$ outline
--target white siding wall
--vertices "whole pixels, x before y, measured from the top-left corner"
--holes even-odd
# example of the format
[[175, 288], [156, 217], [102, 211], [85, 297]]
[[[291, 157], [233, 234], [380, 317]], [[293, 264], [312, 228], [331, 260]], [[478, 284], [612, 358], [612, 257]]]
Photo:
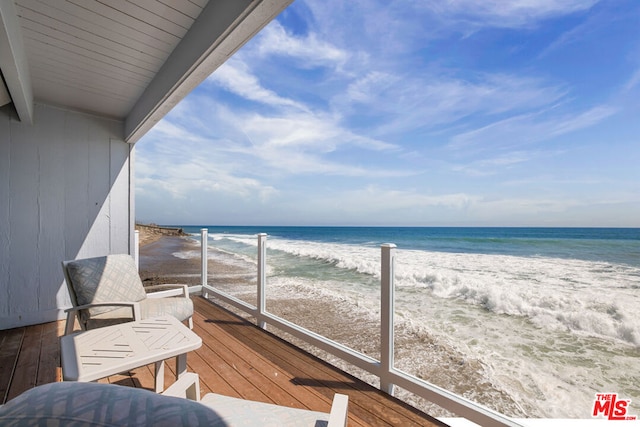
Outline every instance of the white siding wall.
[[133, 245], [133, 225], [134, 221], [131, 185], [132, 176], [131, 163], [132, 146], [123, 141], [123, 122], [97, 117], [43, 105], [36, 105], [33, 125], [24, 125], [17, 120], [9, 105], [0, 109], [0, 330], [62, 318], [62, 309], [69, 307], [70, 303], [61, 268], [61, 261], [114, 253], [129, 253]]

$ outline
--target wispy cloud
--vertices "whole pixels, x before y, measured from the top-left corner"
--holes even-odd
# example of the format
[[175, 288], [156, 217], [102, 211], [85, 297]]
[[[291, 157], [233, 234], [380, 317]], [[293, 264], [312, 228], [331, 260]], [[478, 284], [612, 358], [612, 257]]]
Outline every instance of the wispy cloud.
[[[240, 176], [249, 172], [255, 177], [267, 177], [287, 175], [310, 174], [345, 176], [405, 176], [417, 173], [406, 169], [370, 168], [336, 160], [331, 157], [332, 153], [354, 147], [367, 151], [387, 153], [398, 150], [398, 146], [356, 134], [342, 127], [333, 117], [301, 112], [271, 116], [235, 109], [220, 105], [205, 97], [194, 97], [184, 103], [179, 122], [173, 122], [171, 115], [152, 131], [149, 137], [156, 141], [162, 152], [156, 154], [188, 163], [192, 159], [197, 165], [203, 155], [211, 164], [220, 163], [230, 176]], [[157, 151], [154, 144], [150, 144], [148, 151]], [[199, 111], [207, 111], [209, 115], [204, 117]], [[238, 179], [237, 183], [254, 185]], [[175, 141], [182, 141], [175, 147]]]
[[638, 68], [631, 76], [624, 86], [624, 89], [628, 91], [637, 87], [640, 85], [640, 68]]
[[[474, 224], [493, 224], [498, 223], [504, 226], [515, 225], [539, 224], [549, 225], [545, 219], [552, 218], [559, 223], [570, 224], [575, 211], [591, 204], [574, 197], [559, 197], [551, 195], [521, 196], [474, 194], [469, 192], [442, 192], [438, 194], [425, 194], [422, 190], [412, 189], [397, 190], [380, 186], [370, 186], [363, 188], [333, 192], [331, 196], [321, 196], [306, 200], [298, 209], [303, 212], [312, 212], [326, 206], [339, 206], [343, 219], [359, 218], [366, 214], [372, 224], [453, 224], [457, 225]], [[334, 219], [329, 213], [326, 217]]]
[[376, 186], [370, 186], [361, 190], [348, 192], [348, 197], [355, 205], [364, 207], [367, 206], [372, 208], [376, 205], [371, 205], [372, 201], [377, 204], [378, 208], [382, 206], [392, 207], [392, 209], [399, 209], [433, 207], [441, 207], [452, 208], [458, 210], [467, 208], [472, 204], [478, 202], [481, 198], [480, 196], [461, 193], [426, 194], [413, 190], [407, 190], [387, 189]]
[[271, 90], [267, 89], [261, 85], [257, 76], [252, 74], [247, 64], [238, 59], [230, 59], [206, 80], [210, 83], [214, 83], [239, 96], [249, 100], [258, 102], [275, 107], [291, 107], [301, 110], [306, 111], [307, 107], [302, 104], [291, 99], [285, 98], [280, 96]]
[[373, 170], [343, 162], [332, 160], [326, 155], [345, 149], [349, 146], [355, 146], [365, 150], [386, 152], [399, 149], [396, 146], [377, 140], [357, 135], [342, 127], [333, 118], [317, 114], [300, 114], [268, 116], [255, 113], [233, 112], [228, 111], [218, 116], [228, 125], [245, 135], [249, 144], [236, 144], [237, 152], [253, 158], [264, 167], [289, 175], [302, 174], [323, 174], [348, 176], [397, 175], [407, 175], [407, 170], [397, 171], [383, 169]]
[[259, 115], [252, 115], [242, 120], [244, 130], [253, 136], [254, 140], [259, 140], [262, 147], [269, 147], [289, 149], [306, 148], [318, 152], [332, 152], [342, 145], [355, 145], [370, 150], [393, 150], [399, 148], [383, 141], [356, 134], [340, 126], [334, 118], [316, 114], [297, 114], [286, 116], [271, 117]]
[[343, 217], [342, 221], [366, 215], [371, 223], [390, 224], [404, 224], [408, 223], [419, 224], [425, 221], [433, 221], [436, 215], [441, 215], [446, 212], [456, 219], [464, 217], [466, 212], [477, 203], [481, 202], [482, 196], [463, 193], [451, 193], [427, 194], [415, 189], [406, 189], [400, 190], [377, 185], [372, 185], [361, 188], [345, 189], [336, 189], [330, 194], [320, 194], [308, 199], [303, 199], [301, 210], [308, 211], [313, 215], [313, 211], [324, 210], [326, 206], [334, 206], [339, 207], [338, 213]]
[[321, 66], [339, 67], [348, 59], [350, 55], [348, 51], [337, 47], [325, 40], [320, 39], [315, 33], [311, 32], [303, 36], [297, 36], [290, 33], [277, 21], [274, 21], [263, 30], [258, 37], [256, 45], [251, 51], [256, 53], [261, 56], [267, 57], [272, 55], [277, 56], [293, 58], [298, 61], [297, 65], [303, 68], [309, 68]]
[[449, 0], [445, 1], [425, 2], [423, 6], [444, 19], [466, 24], [470, 26], [483, 27], [516, 28], [536, 25], [539, 21], [584, 11], [592, 7], [600, 0], [514, 0], [510, 1], [492, 0], [481, 1], [469, 0]]
[[496, 156], [472, 161], [466, 164], [457, 164], [452, 166], [452, 170], [456, 172], [462, 172], [471, 176], [488, 176], [500, 173], [504, 173], [505, 169], [509, 169], [517, 165], [523, 164], [547, 154], [533, 151], [513, 151]]
[[449, 146], [453, 149], [465, 149], [472, 145], [486, 149], [511, 148], [546, 140], [575, 131], [594, 126], [617, 112], [616, 108], [605, 105], [595, 107], [576, 114], [562, 114], [552, 109], [534, 113], [529, 113], [508, 118], [472, 131], [462, 133], [452, 137]]
[[265, 184], [256, 179], [239, 175], [232, 164], [225, 163], [224, 159], [207, 149], [206, 145], [189, 144], [189, 152], [184, 151], [184, 145], [173, 150], [167, 149], [171, 145], [163, 144], [160, 149], [154, 153], [138, 157], [136, 165], [138, 177], [136, 184], [136, 190], [139, 195], [151, 194], [160, 192], [170, 199], [184, 200], [196, 193], [203, 197], [211, 197], [215, 194], [225, 194], [248, 199], [254, 197], [262, 199], [268, 198], [277, 191], [270, 185]]
[[355, 2], [345, 2], [341, 0], [309, 0], [303, 4], [311, 11], [313, 30], [327, 40], [331, 40], [336, 46], [349, 46], [349, 50], [364, 51], [373, 56], [392, 55], [399, 58], [408, 52], [414, 52], [427, 46], [432, 42], [455, 34], [467, 36], [483, 29], [492, 28], [527, 29], [536, 27], [550, 19], [586, 12], [601, 0], [514, 0], [510, 1], [494, 0], [479, 1], [475, 0], [448, 0], [392, 2], [377, 0], [363, 0]]
[[344, 96], [338, 95], [336, 103], [342, 111], [353, 111], [354, 115], [362, 114], [370, 116], [376, 114], [379, 119], [376, 128], [380, 134], [392, 133], [418, 129], [433, 128], [454, 122], [471, 115], [491, 116], [506, 113], [515, 114], [550, 105], [562, 98], [566, 93], [564, 88], [544, 82], [540, 79], [514, 75], [498, 74], [467, 75], [464, 79], [437, 74], [418, 76], [393, 76], [388, 74], [372, 73], [352, 83]]

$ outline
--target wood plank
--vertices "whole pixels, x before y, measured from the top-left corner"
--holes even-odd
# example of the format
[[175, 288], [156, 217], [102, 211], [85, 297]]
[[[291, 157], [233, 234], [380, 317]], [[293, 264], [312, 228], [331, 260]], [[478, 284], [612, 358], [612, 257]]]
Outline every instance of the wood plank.
[[53, 20], [60, 22], [68, 22], [79, 30], [92, 34], [96, 37], [112, 43], [129, 46], [134, 49], [157, 58], [166, 58], [171, 52], [175, 46], [176, 40], [172, 43], [144, 43], [143, 39], [147, 37], [143, 32], [135, 33], [136, 30], [126, 26], [116, 21], [102, 21], [98, 15], [87, 9], [79, 7], [67, 2], [44, 2], [36, 0], [19, 0], [17, 5], [19, 10], [29, 9], [46, 16]]
[[[184, 13], [176, 8], [157, 0], [139, 0], [134, 3], [144, 16], [148, 16], [147, 12], [154, 14], [157, 21], [161, 21], [165, 20], [188, 30], [198, 16], [192, 17], [187, 13]], [[179, 5], [180, 8], [183, 8], [191, 3], [182, 1]], [[145, 19], [149, 22], [151, 20]]]
[[89, 180], [88, 160], [89, 152], [86, 136], [88, 132], [88, 125], [86, 120], [81, 120], [77, 114], [64, 113], [65, 122], [64, 141], [65, 163], [61, 166], [65, 171], [64, 182], [65, 194], [64, 207], [65, 254], [63, 259], [67, 260], [86, 257], [82, 250], [85, 238], [89, 235], [90, 230], [89, 226], [91, 219], [87, 217], [87, 207], [90, 203], [86, 184]]
[[[261, 390], [270, 390], [266, 399], [245, 396], [240, 393], [243, 398], [271, 403], [276, 403], [297, 408], [323, 411], [327, 412], [330, 408], [331, 400], [308, 389], [297, 387], [292, 376], [238, 341], [231, 339], [225, 339], [211, 346], [217, 350], [223, 360], [238, 370], [255, 387]], [[203, 341], [208, 344], [213, 342], [216, 336], [226, 335], [217, 325], [210, 323], [206, 329], [198, 328], [198, 333], [203, 337]]]
[[[262, 390], [269, 395], [269, 400], [261, 399], [252, 399], [298, 408], [329, 412], [331, 407], [331, 400], [319, 394], [315, 390], [293, 383], [290, 375], [271, 364], [262, 360], [261, 356], [250, 349], [242, 346], [236, 339], [217, 327], [214, 323], [209, 322], [197, 311], [194, 316], [194, 330], [203, 337], [203, 343], [211, 349], [201, 349], [189, 354], [190, 361], [202, 355], [210, 362], [215, 356], [207, 355], [213, 348], [218, 355], [224, 359], [223, 363], [233, 366], [234, 370], [238, 370], [254, 387]], [[193, 367], [190, 362], [189, 369], [199, 373], [201, 384], [201, 395], [207, 394], [203, 386], [209, 381], [209, 374], [206, 369]], [[350, 421], [350, 426], [364, 426], [368, 425], [352, 415]], [[242, 397], [229, 392], [216, 389], [212, 392], [237, 397]], [[264, 363], [268, 363], [269, 367], [260, 366]]]
[[128, 372], [124, 373], [118, 374], [108, 377], [108, 382], [111, 384], [119, 385], [129, 387], [135, 387], [136, 383]]
[[[133, 146], [121, 140], [122, 123], [110, 123], [112, 135], [110, 141], [110, 156], [109, 160], [110, 168], [109, 174], [110, 184], [110, 195], [107, 199], [109, 209], [108, 213], [110, 221], [109, 253], [128, 253], [134, 244], [133, 240], [134, 216], [130, 208], [134, 205], [134, 194], [131, 190], [134, 184]], [[128, 198], [122, 196], [128, 194]], [[124, 240], [122, 236], [128, 236]]]
[[[313, 410], [328, 412], [330, 409], [330, 403], [334, 393], [339, 390], [329, 390], [324, 395], [320, 394], [316, 388], [300, 382], [290, 373], [285, 370], [285, 374], [276, 377], [286, 379], [286, 385], [284, 386], [294, 398], [303, 401], [305, 405], [292, 405], [286, 401], [278, 401], [277, 404], [306, 408]], [[364, 422], [351, 411], [349, 414], [349, 424], [352, 426], [366, 426], [371, 424]], [[248, 348], [246, 353], [251, 355], [251, 360], [263, 357], [260, 353], [255, 351], [255, 348]], [[243, 325], [259, 335], [262, 331], [248, 324]], [[236, 341], [236, 336], [232, 335], [226, 330], [224, 334]], [[306, 357], [309, 355], [302, 352], [297, 356]], [[277, 342], [273, 342], [269, 345], [281, 345]], [[281, 370], [279, 366], [275, 366], [271, 369], [276, 369]], [[232, 322], [226, 320], [222, 320], [227, 324]], [[344, 393], [343, 389], [338, 391]]]
[[[235, 316], [227, 312], [222, 313], [222, 308], [210, 306], [214, 310], [212, 318], [217, 319], [209, 321], [213, 323], [218, 323], [233, 328], [232, 330], [224, 330], [226, 334], [240, 340], [244, 343], [251, 342], [250, 336], [253, 334], [260, 336], [265, 335], [270, 342], [267, 343], [266, 348], [270, 347], [291, 346], [290, 344], [270, 334], [265, 333], [242, 319], [226, 316]], [[341, 385], [340, 381], [326, 382], [324, 384], [318, 381], [308, 381], [302, 382], [297, 379], [298, 375], [294, 374], [292, 376], [292, 371], [285, 367], [284, 370], [289, 372], [291, 385], [299, 387], [292, 393], [296, 394], [305, 388], [317, 392], [321, 389], [326, 399], [332, 399], [335, 393], [340, 393], [350, 395], [350, 425], [390, 425], [368, 415], [369, 420], [360, 421], [361, 415], [356, 415], [352, 409], [354, 393], [341, 387], [336, 387], [336, 385]], [[299, 352], [287, 356], [301, 359], [305, 364], [310, 360], [314, 363], [325, 363], [300, 349], [295, 349]], [[257, 348], [252, 345], [250, 351], [256, 355], [264, 355], [265, 348]], [[206, 307], [198, 306], [198, 311], [206, 311]], [[275, 364], [281, 367], [285, 366], [276, 360]], [[326, 410], [323, 408], [310, 408], [316, 410]], [[244, 331], [239, 331], [238, 328], [244, 328]], [[337, 369], [332, 366], [331, 369]], [[366, 384], [366, 387], [372, 388]]]
[[[238, 321], [232, 322], [233, 315], [224, 313], [218, 313], [221, 309], [212, 306], [201, 298], [196, 298], [195, 303], [199, 312], [212, 314], [219, 319], [220, 327], [239, 340], [248, 345], [255, 351], [292, 374], [296, 376], [296, 380], [313, 387], [329, 397], [335, 392], [348, 394], [350, 398], [350, 411], [356, 414], [368, 423], [380, 425], [380, 419], [386, 419], [392, 425], [430, 425], [440, 425], [436, 420], [392, 397], [385, 394], [378, 390], [324, 362], [296, 347], [268, 333], [252, 334], [250, 329], [258, 329], [248, 324], [240, 326]], [[277, 345], [273, 342], [281, 341], [281, 345]], [[390, 406], [390, 401], [396, 403]], [[306, 353], [306, 357], [299, 356]]]
[[33, 61], [30, 66], [33, 70], [33, 74], [50, 74], [53, 80], [58, 79], [66, 83], [72, 83], [74, 78], [78, 80], [79, 87], [92, 87], [99, 91], [106, 91], [111, 90], [113, 94], [109, 96], [119, 99], [128, 92], [135, 92], [143, 90], [145, 86], [145, 82], [140, 80], [133, 80], [127, 75], [110, 74], [107, 69], [86, 67], [84, 63], [74, 65], [68, 62], [60, 62], [58, 58], [50, 52], [43, 50], [39, 56], [37, 61]]
[[100, 92], [93, 89], [88, 90], [73, 86], [69, 83], [54, 79], [48, 76], [44, 76], [38, 80], [38, 85], [42, 85], [43, 89], [47, 85], [54, 85], [40, 91], [43, 99], [53, 99], [60, 94], [64, 94], [77, 100], [76, 104], [77, 108], [83, 109], [88, 112], [93, 111], [91, 102], [95, 101], [99, 101], [103, 110], [115, 117], [123, 106], [131, 103], [122, 98], [115, 96], [116, 92], [115, 90], [110, 94], [107, 92]]
[[20, 351], [11, 383], [8, 391], [7, 400], [10, 400], [27, 390], [36, 386], [37, 375], [39, 359], [44, 327], [40, 324], [26, 328]]
[[40, 224], [40, 217], [39, 200], [34, 196], [38, 194], [40, 177], [38, 173], [34, 173], [34, 168], [23, 166], [40, 164], [38, 141], [33, 137], [38, 128], [37, 123], [33, 126], [12, 126], [10, 130], [10, 178], [10, 192], [11, 208], [9, 212], [9, 230], [20, 230], [19, 237], [10, 235], [7, 257], [3, 261], [8, 262], [9, 268], [8, 278], [2, 280], [10, 280], [10, 285], [3, 288], [3, 296], [7, 301], [9, 311], [5, 316], [14, 317], [19, 313], [25, 313], [38, 312], [39, 306], [36, 284], [40, 283], [34, 257], [39, 253], [38, 242], [39, 227], [33, 225]]
[[[221, 377], [231, 390], [225, 392], [228, 396], [244, 398], [252, 400], [269, 401], [262, 391], [256, 388], [240, 373], [236, 370], [234, 366], [227, 363], [221, 358], [217, 352], [208, 345], [203, 344], [200, 349], [196, 350], [199, 356], [206, 360], [213, 370]], [[202, 332], [198, 327], [197, 331]]]
[[208, 0], [187, 0], [197, 5], [202, 8], [204, 8], [207, 4], [210, 1]]
[[47, 49], [51, 49], [56, 55], [60, 55], [61, 62], [67, 57], [73, 66], [74, 59], [80, 62], [84, 61], [88, 64], [97, 64], [98, 67], [107, 65], [112, 67], [113, 69], [136, 74], [143, 77], [151, 77], [158, 71], [148, 64], [125, 57], [119, 57], [115, 55], [105, 55], [86, 48], [81, 46], [72, 45], [67, 43], [57, 43], [45, 34], [33, 31], [25, 32], [24, 38], [26, 46], [43, 46]]
[[26, 8], [21, 8], [21, 13], [23, 20], [22, 27], [24, 32], [32, 32], [42, 34], [49, 38], [60, 41], [81, 50], [89, 50], [113, 57], [125, 57], [127, 62], [140, 63], [142, 68], [159, 69], [166, 58], [166, 54], [156, 57], [150, 55], [145, 52], [132, 48], [130, 43], [115, 43], [102, 37], [96, 35], [88, 29], [81, 29], [64, 21], [51, 18], [42, 14], [40, 10], [38, 11]]
[[[10, 155], [12, 143], [11, 138], [11, 130], [13, 119], [11, 114], [3, 112], [0, 115], [0, 200], [4, 201], [0, 205], [0, 256], [4, 258], [9, 253], [11, 243], [10, 228], [10, 205], [9, 201], [11, 196], [11, 157]], [[8, 298], [4, 297], [0, 299], [0, 318], [8, 316], [10, 311], [10, 302]], [[8, 281], [10, 268], [8, 263], [3, 260], [0, 264], [0, 277]], [[0, 400], [4, 395], [0, 393]], [[0, 375], [0, 382], [2, 378]]]
[[60, 354], [60, 347], [58, 335], [58, 326], [60, 322], [50, 322], [43, 325], [42, 342], [40, 347], [40, 351], [38, 365], [36, 380], [36, 386], [53, 382], [61, 381]]
[[188, 366], [190, 371], [198, 373], [201, 379], [200, 387], [201, 389], [201, 396], [209, 392], [213, 392], [235, 397], [240, 397], [237, 393], [214, 367], [210, 364], [210, 360], [204, 358], [207, 356], [199, 350], [197, 350], [188, 356]]
[[0, 331], [0, 404], [4, 404], [7, 400], [9, 387], [10, 387], [25, 333], [27, 328], [16, 328], [14, 329]]
[[[191, 1], [187, 0], [180, 3], [180, 13], [183, 13], [192, 18], [193, 20], [197, 19], [203, 8], [203, 7]], [[158, 0], [158, 2], [167, 5], [165, 6], [173, 7], [174, 3], [170, 0]], [[206, 1], [203, 3], [206, 4]]]
[[[37, 298], [39, 311], [57, 310], [61, 306], [60, 295], [61, 286], [66, 288], [60, 262], [65, 246], [65, 231], [57, 225], [64, 217], [64, 210], [61, 202], [64, 198], [65, 190], [63, 185], [65, 173], [62, 166], [65, 160], [63, 133], [64, 128], [63, 111], [56, 109], [48, 109], [36, 103], [35, 110], [37, 119], [34, 140], [47, 142], [38, 146], [40, 162], [39, 171], [41, 177], [38, 192], [38, 202], [40, 223], [50, 225], [40, 227], [38, 235], [38, 256], [37, 267], [40, 280], [37, 285]], [[57, 322], [52, 322], [47, 327], [45, 338], [55, 338], [53, 345], [57, 346]]]
[[[288, 406], [301, 407], [300, 402], [293, 399], [289, 393], [284, 392], [272, 378], [280, 378], [286, 381], [287, 373], [275, 371], [274, 366], [268, 365], [245, 348], [238, 346], [234, 349], [227, 345], [228, 341], [214, 343], [212, 335], [215, 331], [209, 332], [198, 328], [198, 333], [205, 337], [210, 350], [215, 351], [220, 363], [229, 368], [234, 374], [241, 375], [242, 379], [249, 384], [241, 389], [237, 386], [237, 382], [227, 376], [226, 380], [237, 390], [239, 397], [269, 403], [283, 402]], [[257, 394], [252, 388], [260, 390]], [[263, 390], [269, 390], [267, 395]], [[217, 389], [215, 392], [221, 393]]]
[[139, 367], [129, 372], [136, 388], [143, 388], [154, 392], [154, 382], [153, 365], [146, 365], [148, 366]]
[[88, 9], [96, 15], [94, 19], [103, 25], [107, 22], [112, 21], [120, 22], [127, 27], [127, 32], [135, 31], [136, 32], [141, 31], [148, 37], [155, 39], [162, 44], [167, 43], [173, 43], [177, 44], [182, 36], [186, 33], [186, 29], [163, 19], [148, 14], [146, 15], [132, 4], [128, 7], [132, 10], [129, 10], [121, 1], [105, 4], [95, 1], [87, 2], [87, 0], [67, 0], [79, 7]]

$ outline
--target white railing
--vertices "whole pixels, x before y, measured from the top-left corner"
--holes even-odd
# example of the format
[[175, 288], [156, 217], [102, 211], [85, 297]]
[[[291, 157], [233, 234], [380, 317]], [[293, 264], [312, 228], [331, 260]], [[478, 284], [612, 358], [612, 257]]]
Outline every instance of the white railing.
[[266, 246], [267, 234], [258, 234], [257, 306], [253, 306], [207, 284], [207, 255], [208, 229], [201, 229], [202, 253], [202, 292], [205, 298], [215, 297], [255, 317], [259, 327], [263, 328], [272, 325], [308, 343], [380, 378], [380, 389], [392, 395], [396, 385], [432, 402], [458, 415], [483, 426], [521, 426], [523, 425], [499, 413], [395, 368], [394, 363], [394, 288], [395, 244], [385, 244], [381, 245], [381, 354], [380, 361], [274, 315], [266, 311]]

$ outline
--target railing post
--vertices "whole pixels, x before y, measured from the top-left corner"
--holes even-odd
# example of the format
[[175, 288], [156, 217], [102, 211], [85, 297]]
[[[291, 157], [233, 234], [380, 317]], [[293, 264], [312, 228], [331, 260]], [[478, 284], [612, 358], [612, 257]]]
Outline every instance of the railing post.
[[390, 373], [394, 366], [394, 280], [395, 252], [396, 244], [381, 244], [381, 359], [380, 389], [391, 395], [394, 395], [394, 385], [392, 382]]
[[139, 234], [139, 230], [134, 230], [134, 254], [133, 254], [136, 266], [139, 271], [139, 245], [140, 239]]
[[257, 307], [258, 311], [257, 322], [259, 327], [266, 330], [266, 324], [263, 315], [265, 313], [266, 301], [265, 287], [266, 283], [266, 245], [267, 233], [258, 233], [258, 250], [257, 259], [258, 263], [257, 270]]
[[206, 289], [206, 285], [208, 284], [208, 228], [203, 228], [199, 231], [201, 231], [201, 284], [203, 288], [203, 295], [206, 299], [208, 297], [208, 293]]

